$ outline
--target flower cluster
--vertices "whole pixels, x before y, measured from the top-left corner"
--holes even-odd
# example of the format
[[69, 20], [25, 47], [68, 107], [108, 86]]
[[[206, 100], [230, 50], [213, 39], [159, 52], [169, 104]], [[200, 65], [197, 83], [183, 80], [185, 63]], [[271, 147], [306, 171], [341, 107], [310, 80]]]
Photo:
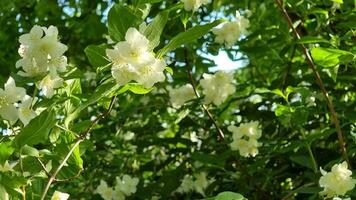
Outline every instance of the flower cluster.
[[230, 145], [232, 150], [238, 150], [241, 156], [246, 157], [251, 157], [249, 156], [255, 157], [258, 153], [258, 147], [262, 145], [257, 141], [261, 136], [262, 132], [262, 131], [259, 126], [259, 123], [255, 121], [251, 122], [242, 124], [238, 127], [231, 125], [228, 128], [229, 131], [233, 133], [233, 141]]
[[190, 100], [195, 98], [195, 93], [191, 84], [187, 84], [178, 88], [172, 89], [174, 88], [168, 88], [170, 99], [171, 102], [173, 107], [176, 108], [180, 108], [186, 102]]
[[198, 10], [200, 6], [201, 7], [203, 4], [207, 4], [211, 2], [208, 0], [180, 0], [184, 3], [184, 7], [186, 11], [192, 11], [194, 12]]
[[19, 118], [25, 126], [28, 124], [30, 120], [36, 117], [36, 113], [32, 109], [32, 105], [34, 102], [31, 97], [26, 95], [26, 90], [21, 87], [17, 87], [14, 80], [11, 76], [4, 85], [4, 89], [0, 89], [0, 115], [3, 119], [8, 120], [11, 124], [16, 122]]
[[205, 196], [204, 190], [213, 182], [216, 180], [212, 179], [208, 180], [207, 175], [205, 172], [200, 172], [202, 173], [196, 174], [193, 176], [189, 175], [185, 175], [180, 186], [177, 190], [177, 192], [182, 193], [186, 193], [194, 191], [199, 193]]
[[232, 83], [234, 79], [233, 75], [232, 73], [228, 73], [221, 71], [219, 71], [213, 75], [211, 74], [203, 74], [203, 78], [204, 79], [200, 80], [200, 85], [202, 86], [203, 90], [203, 94], [205, 95], [205, 99], [204, 100], [206, 104], [213, 103], [217, 106], [221, 104], [227, 99], [229, 95], [233, 94], [235, 91], [235, 87]]
[[320, 194], [326, 197], [327, 198], [331, 198], [337, 196], [342, 196], [346, 194], [346, 193], [354, 188], [356, 183], [356, 179], [351, 178], [352, 173], [353, 172], [349, 170], [346, 162], [344, 162], [340, 164], [336, 164], [332, 167], [331, 172], [327, 172], [322, 169], [321, 170], [322, 176], [319, 181], [319, 185], [325, 189], [320, 193]]
[[250, 24], [249, 20], [243, 16], [242, 17], [238, 11], [236, 11], [236, 19], [230, 22], [226, 22], [219, 28], [215, 28], [211, 31], [216, 35], [215, 42], [216, 42], [220, 44], [225, 44], [228, 48], [232, 46], [238, 41], [242, 34], [243, 35], [247, 35], [250, 33], [246, 30], [249, 28]]
[[165, 81], [165, 76], [163, 72], [166, 66], [165, 60], [155, 58], [154, 54], [149, 48], [149, 40], [141, 33], [135, 28], [129, 28], [126, 33], [125, 37], [125, 41], [118, 42], [114, 47], [114, 49], [107, 49], [106, 54], [109, 59], [112, 63], [112, 75], [116, 80], [119, 85], [123, 85], [131, 81], [135, 81], [141, 84], [145, 87], [148, 88], [152, 87], [155, 83]]
[[52, 200], [66, 200], [68, 199], [70, 195], [66, 193], [58, 192], [60, 191], [55, 191], [51, 199]]
[[45, 76], [42, 81], [38, 84], [38, 88], [42, 89], [43, 93], [46, 97], [51, 98], [54, 93], [54, 89], [58, 88], [63, 84], [63, 79], [59, 77], [58, 72], [65, 72], [67, 64], [67, 58], [63, 55], [67, 50], [67, 46], [59, 42], [58, 35], [58, 29], [54, 26], [49, 26], [48, 28], [35, 25], [30, 31], [30, 33], [24, 34], [20, 36], [19, 41], [21, 43], [20, 47], [18, 51], [21, 57], [21, 59], [17, 61], [16, 66], [18, 68], [22, 68], [22, 71], [19, 71], [19, 75], [27, 77]]
[[139, 179], [137, 178], [132, 178], [128, 175], [125, 175], [121, 178], [117, 177], [116, 180], [116, 186], [113, 188], [108, 186], [107, 183], [103, 180], [100, 181], [100, 185], [97, 187], [96, 192], [101, 195], [101, 197], [105, 200], [124, 200], [126, 197], [131, 195], [135, 193], [137, 188], [136, 188], [139, 181]]

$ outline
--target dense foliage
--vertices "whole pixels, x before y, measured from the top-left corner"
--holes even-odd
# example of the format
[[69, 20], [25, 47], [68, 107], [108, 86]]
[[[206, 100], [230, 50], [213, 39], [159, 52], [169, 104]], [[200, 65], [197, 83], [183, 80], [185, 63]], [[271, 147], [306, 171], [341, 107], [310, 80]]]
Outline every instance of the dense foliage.
[[[355, 181], [352, 176], [356, 153], [356, 93], [354, 87], [356, 83], [356, 2], [351, 0], [278, 0], [274, 1], [248, 0], [235, 1], [229, 0], [170, 0], [56, 0], [0, 0], [0, 84], [0, 199], [61, 199], [102, 199], [106, 200], [139, 199], [318, 199], [339, 197], [356, 198]], [[232, 70], [223, 70], [232, 66], [220, 66], [216, 72], [215, 56], [225, 52], [237, 67]]]

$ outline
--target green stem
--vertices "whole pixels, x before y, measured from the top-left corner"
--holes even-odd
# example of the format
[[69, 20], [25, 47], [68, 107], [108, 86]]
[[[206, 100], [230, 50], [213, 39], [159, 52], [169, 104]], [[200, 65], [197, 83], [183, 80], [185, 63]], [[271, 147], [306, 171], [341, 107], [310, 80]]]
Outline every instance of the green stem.
[[[307, 141], [306, 142], [306, 147], [308, 151], [310, 158], [312, 162], [313, 168], [314, 173], [318, 173], [318, 165], [313, 153], [311, 148], [311, 144]], [[302, 135], [304, 140], [306, 140], [306, 136], [303, 130], [301, 130]]]
[[[20, 152], [19, 159], [20, 161], [21, 175], [24, 176], [23, 164], [22, 155], [22, 147], [20, 148]], [[26, 186], [24, 185], [25, 186], [21, 186], [22, 195], [22, 199], [25, 200], [26, 200]]]

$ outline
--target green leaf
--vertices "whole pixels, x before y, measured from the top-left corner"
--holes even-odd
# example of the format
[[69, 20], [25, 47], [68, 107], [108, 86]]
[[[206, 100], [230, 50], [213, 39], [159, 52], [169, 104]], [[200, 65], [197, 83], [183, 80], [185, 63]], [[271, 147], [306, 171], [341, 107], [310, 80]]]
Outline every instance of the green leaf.
[[277, 89], [270, 91], [270, 92], [275, 94], [287, 100], [288, 100], [286, 95], [280, 90], [278, 89]]
[[128, 87], [128, 91], [129, 90], [134, 93], [137, 94], [146, 94], [150, 92], [155, 88], [153, 87], [148, 89], [144, 88], [141, 84], [135, 83], [129, 83], [125, 85], [129, 86]]
[[[25, 178], [24, 177], [16, 176], [10, 176], [9, 174], [5, 174], [0, 172], [0, 191], [4, 191], [4, 188], [10, 197], [15, 197], [13, 198], [11, 199], [18, 199], [20, 198], [16, 198], [19, 193], [19, 191], [15, 189], [18, 188], [22, 186], [27, 184], [27, 182]], [[1, 198], [1, 194], [0, 196]]]
[[323, 190], [319, 187], [302, 187], [300, 188], [299, 188], [293, 191], [293, 192], [297, 193], [312, 194], [316, 194], [320, 192], [321, 191]]
[[26, 145], [22, 147], [22, 154], [25, 155], [31, 156], [34, 157], [39, 157], [39, 151], [35, 148], [31, 147], [27, 145]]
[[343, 1], [344, 0], [330, 0], [336, 3], [341, 3], [342, 5]]
[[14, 140], [16, 147], [20, 147], [26, 145], [26, 144], [30, 146], [41, 143], [47, 140], [49, 132], [54, 126], [56, 122], [56, 116], [55, 112], [51, 109], [50, 109], [43, 111], [40, 115], [30, 121], [30, 123], [22, 129], [20, 133], [16, 136]]
[[98, 88], [94, 91], [93, 95], [82, 104], [72, 113], [65, 119], [65, 126], [68, 127], [70, 122], [74, 120], [79, 114], [79, 113], [90, 105], [98, 101], [104, 97], [112, 96], [114, 92], [120, 88], [120, 87], [114, 80], [110, 79], [107, 82], [97, 87]]
[[336, 25], [337, 28], [349, 30], [354, 29], [356, 29], [356, 24], [355, 20], [348, 20], [350, 21], [341, 22]]
[[346, 51], [335, 49], [325, 48], [319, 47], [315, 47], [317, 48], [313, 48], [311, 51], [312, 56], [316, 64], [317, 64], [324, 67], [334, 67], [339, 64], [342, 63], [346, 63], [352, 60], [354, 56], [352, 53]]
[[150, 4], [138, 4], [140, 5], [136, 5], [138, 6], [134, 8], [130, 7], [129, 8], [134, 15], [136, 15], [136, 17], [141, 19], [144, 20], [148, 15], [151, 9], [152, 5]]
[[172, 68], [168, 67], [165, 68], [165, 69], [169, 74], [173, 75], [174, 73]]
[[172, 39], [168, 44], [157, 53], [159, 58], [160, 57], [161, 57], [167, 53], [174, 50], [182, 45], [189, 43], [195, 40], [200, 38], [210, 31], [212, 28], [218, 25], [224, 21], [222, 20], [217, 20], [213, 22], [203, 25], [198, 25], [192, 28], [191, 28], [184, 32], [179, 34]]
[[223, 168], [224, 166], [225, 161], [225, 157], [221, 155], [217, 156], [217, 155], [208, 154], [199, 152], [193, 152], [191, 156], [192, 160], [198, 161], [208, 166], [209, 165], [214, 165]]
[[6, 141], [8, 142], [1, 142], [0, 145], [0, 165], [3, 165], [4, 164], [7, 159], [8, 161], [9, 156], [14, 152], [14, 148], [12, 146], [12, 142], [10, 141]]
[[131, 27], [137, 27], [141, 22], [142, 24], [142, 20], [133, 13], [132, 13], [130, 9], [120, 4], [115, 4], [110, 10], [108, 14], [108, 31], [111, 38], [117, 41], [121, 41], [124, 40], [127, 30]]
[[339, 70], [339, 66], [337, 65], [338, 66], [328, 68], [324, 68], [323, 70], [328, 76], [332, 78], [335, 83], [337, 79], [337, 75]]
[[66, 84], [67, 84], [65, 88], [64, 89], [65, 93], [66, 91], [67, 96], [70, 96], [74, 94], [82, 94], [81, 80], [79, 79], [71, 79], [67, 81], [66, 80]]
[[180, 111], [178, 114], [177, 118], [174, 123], [177, 124], [187, 116], [190, 112], [190, 110], [189, 109], [185, 109], [185, 110]]
[[[73, 135], [69, 133], [66, 133], [61, 135], [61, 143], [56, 146], [56, 152], [58, 152], [60, 157], [64, 158], [68, 153], [71, 149], [76, 141], [76, 139]], [[77, 166], [78, 167], [81, 169], [83, 168], [83, 161], [81, 157], [79, 145], [74, 149], [74, 150], [67, 162], [68, 164]]]
[[84, 51], [91, 65], [96, 68], [102, 67], [107, 65], [111, 63], [110, 62], [106, 57], [106, 53], [105, 51], [107, 47], [104, 45], [90, 45], [86, 47]]
[[144, 34], [150, 42], [149, 46], [152, 51], [156, 46], [158, 46], [160, 41], [160, 37], [165, 26], [167, 22], [169, 14], [169, 10], [162, 12], [155, 17], [152, 23], [150, 23], [147, 27], [144, 32]]
[[308, 168], [313, 170], [313, 167], [312, 162], [309, 157], [302, 155], [299, 155], [295, 156], [290, 156], [290, 160], [295, 163]]
[[316, 37], [309, 36], [305, 36], [301, 38], [296, 42], [299, 43], [305, 43], [303, 44], [312, 43], [329, 43], [329, 41], [325, 39]]
[[1, 184], [0, 187], [0, 199], [5, 200], [9, 198], [7, 193], [5, 189]]
[[278, 104], [277, 103], [277, 107], [274, 112], [275, 112], [275, 114], [284, 126], [285, 126], [289, 127], [291, 122], [292, 116], [292, 112], [293, 114], [294, 110], [287, 106], [282, 105]]

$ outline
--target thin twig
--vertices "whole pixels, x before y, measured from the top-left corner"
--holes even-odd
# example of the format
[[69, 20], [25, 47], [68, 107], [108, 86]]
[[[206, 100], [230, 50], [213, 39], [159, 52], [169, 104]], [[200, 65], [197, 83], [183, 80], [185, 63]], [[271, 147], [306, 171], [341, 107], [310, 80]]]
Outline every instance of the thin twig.
[[307, 183], [297, 188], [289, 193], [284, 197], [283, 196], [282, 200], [288, 200], [292, 199], [293, 195], [295, 194], [298, 189], [311, 186], [315, 185], [315, 183], [313, 182], [309, 183]]
[[[351, 168], [351, 165], [347, 154], [346, 145], [344, 141], [344, 138], [335, 109], [333, 104], [327, 92], [323, 82], [310, 55], [308, 50], [303, 43], [299, 44], [305, 56], [306, 61], [312, 70], [315, 77], [316, 81], [320, 88], [327, 103], [327, 105], [332, 117], [332, 122], [334, 122], [337, 133], [339, 143], [342, 154], [344, 158], [348, 164], [349, 168]], [[300, 40], [300, 36], [296, 29], [294, 28], [293, 23], [282, 3], [281, 0], [275, 0], [275, 1], [282, 12], [284, 16], [287, 21], [290, 28], [291, 28], [294, 35], [296, 39]]]
[[114, 104], [116, 100], [116, 96], [113, 96], [111, 100], [110, 105], [107, 111], [99, 115], [96, 119], [92, 121], [91, 125], [81, 134], [79, 136], [74, 144], [63, 160], [52, 175], [51, 175], [47, 184], [42, 194], [41, 199], [42, 200], [44, 200], [48, 192], [51, 185], [55, 180], [57, 175], [66, 163], [69, 158], [74, 151], [77, 146], [84, 140], [85, 140], [92, 130], [93, 128], [99, 121], [100, 120], [104, 118], [110, 113], [113, 108]]
[[[21, 175], [24, 176], [24, 170], [23, 165], [22, 152], [23, 148], [21, 146], [20, 153], [20, 158], [19, 156], [20, 163]], [[26, 200], [26, 185], [25, 185], [21, 187], [22, 195], [22, 200]]]
[[76, 133], [58, 124], [55, 124], [56, 127], [63, 130], [73, 134], [77, 137], [78, 137], [80, 136]]
[[[200, 95], [196, 88], [196, 87], [192, 74], [190, 64], [189, 66], [188, 52], [187, 48], [184, 48], [184, 53], [186, 66], [186, 70], [189, 78], [190, 83], [192, 86], [195, 94], [197, 98], [200, 98]], [[206, 106], [207, 105], [201, 104], [204, 110], [207, 114], [210, 119], [215, 127], [218, 133], [218, 139], [224, 139], [225, 137], [223, 131], [222, 131], [209, 110]]]
[[74, 179], [78, 178], [83, 170], [84, 169], [80, 169], [77, 173], [77, 174], [71, 177], [64, 179], [55, 179], [54, 182], [67, 182]]
[[40, 164], [42, 168], [48, 177], [51, 177], [52, 176], [48, 170], [47, 169], [43, 162], [39, 159], [41, 158], [36, 157], [36, 159]]

